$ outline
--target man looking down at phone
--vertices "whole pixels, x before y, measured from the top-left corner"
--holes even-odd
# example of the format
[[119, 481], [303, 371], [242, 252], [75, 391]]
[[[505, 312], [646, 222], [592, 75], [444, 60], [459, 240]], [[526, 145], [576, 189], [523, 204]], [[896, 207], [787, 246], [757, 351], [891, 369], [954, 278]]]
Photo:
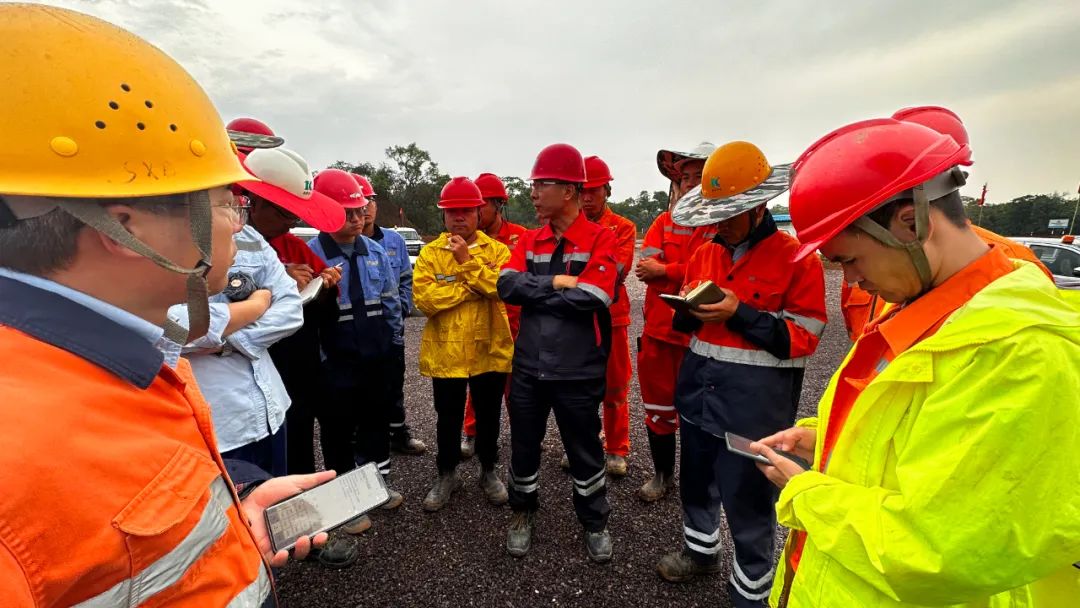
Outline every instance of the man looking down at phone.
[[[948, 135], [909, 121], [877, 119], [847, 125], [819, 139], [796, 162], [790, 202], [792, 220], [802, 244], [794, 260], [816, 257], [816, 250], [842, 265], [846, 279], [895, 306], [870, 324], [827, 387], [815, 418], [761, 440], [752, 447], [773, 462], [761, 469], [782, 491], [776, 506], [781, 524], [792, 529], [770, 602], [793, 607], [887, 607], [936, 605], [1048, 608], [1075, 604], [1080, 573], [1073, 565], [1080, 553], [1080, 410], [1074, 405], [1080, 390], [1080, 318], [1036, 265], [1008, 258], [997, 246], [989, 246], [969, 227], [959, 195], [971, 149]], [[813, 471], [801, 471], [772, 449], [789, 450], [814, 462]]]
[[457, 468], [461, 458], [459, 441], [465, 412], [466, 391], [471, 392], [477, 427], [476, 453], [481, 465], [480, 486], [491, 504], [502, 505], [508, 501], [507, 490], [496, 474], [502, 400], [513, 353], [513, 345], [505, 306], [499, 299], [496, 285], [501, 267], [509, 260], [510, 253], [506, 246], [478, 230], [480, 208], [486, 204], [477, 185], [466, 177], [454, 177], [443, 187], [437, 204], [443, 215], [446, 231], [422, 249], [417, 261], [414, 286], [417, 307], [428, 317], [421, 340], [419, 365], [421, 374], [431, 378], [437, 419], [437, 466], [438, 478], [422, 503], [426, 511], [440, 510], [463, 483]]
[[[273, 602], [269, 566], [284, 566], [288, 552], [273, 554], [262, 515], [266, 507], [335, 476], [333, 472], [273, 479], [248, 463], [223, 460], [217, 449], [211, 416], [187, 361], [161, 351], [166, 337], [179, 344], [205, 333], [209, 322], [207, 294], [222, 290], [235, 251], [232, 236], [241, 229], [239, 210], [227, 185], [250, 178], [239, 163], [222, 122], [205, 92], [173, 59], [141, 39], [104, 21], [68, 10], [38, 5], [4, 4], [0, 6], [0, 73], [5, 93], [0, 99], [2, 129], [0, 179], [0, 411], [3, 416], [0, 483], [12, 498], [0, 502], [0, 596], [5, 607], [98, 606], [257, 606]], [[169, 306], [187, 300], [190, 332], [168, 321]], [[302, 559], [313, 545], [308, 537], [299, 539], [294, 556]]]
[[680, 370], [676, 393], [682, 443], [680, 492], [683, 510], [685, 549], [663, 556], [657, 570], [666, 581], [681, 582], [720, 570], [720, 515], [722, 506], [734, 541], [734, 560], [728, 588], [735, 607], [762, 607], [771, 587], [774, 562], [775, 491], [750, 460], [726, 450], [725, 431], [756, 439], [788, 427], [794, 422], [806, 360], [814, 352], [826, 321], [823, 267], [818, 259], [810, 258], [790, 264], [799, 242], [776, 227], [765, 203], [788, 189], [789, 166], [771, 166], [755, 145], [737, 140], [719, 147], [706, 161], [701, 184], [678, 201], [672, 213], [675, 223], [691, 227], [716, 224], [716, 237], [696, 250], [687, 264], [684, 293], [702, 281], [712, 281], [725, 296], [719, 303], [701, 305], [689, 315], [675, 313], [674, 327], [693, 331], [690, 348]]

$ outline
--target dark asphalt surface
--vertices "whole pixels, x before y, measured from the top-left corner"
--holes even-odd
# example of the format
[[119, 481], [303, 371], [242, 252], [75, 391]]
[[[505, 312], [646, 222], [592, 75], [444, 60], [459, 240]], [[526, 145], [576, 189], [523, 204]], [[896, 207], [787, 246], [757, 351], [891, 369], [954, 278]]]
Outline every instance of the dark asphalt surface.
[[[430, 450], [424, 456], [395, 456], [390, 485], [405, 495], [406, 503], [395, 512], [375, 511], [373, 528], [360, 537], [360, 560], [352, 569], [333, 571], [312, 563], [292, 563], [281, 571], [278, 581], [279, 597], [291, 608], [303, 606], [335, 607], [370, 606], [435, 606], [522, 607], [528, 606], [653, 607], [731, 606], [724, 583], [730, 575], [731, 546], [725, 526], [725, 568], [719, 575], [680, 586], [663, 583], [655, 573], [655, 564], [664, 553], [682, 548], [681, 515], [677, 492], [657, 504], [644, 504], [634, 493], [652, 475], [636, 375], [631, 392], [631, 451], [629, 476], [620, 480], [609, 480], [608, 495], [612, 505], [610, 528], [614, 542], [614, 561], [605, 565], [594, 564], [587, 558], [571, 502], [572, 482], [558, 466], [562, 446], [552, 417], [540, 477], [541, 506], [531, 552], [521, 560], [506, 555], [504, 545], [510, 510], [488, 506], [478, 486], [479, 466], [474, 459], [460, 466], [467, 484], [442, 511], [432, 514], [422, 511], [421, 503], [435, 477], [435, 421], [430, 382], [415, 370], [424, 318], [412, 318], [407, 321], [407, 354], [409, 363], [405, 391], [409, 425]], [[800, 416], [812, 415], [829, 377], [849, 347], [838, 308], [840, 276], [837, 271], [827, 271], [829, 323], [817, 353], [809, 360], [800, 407]], [[641, 335], [642, 284], [632, 277], [628, 282], [635, 313], [630, 336]], [[506, 481], [509, 448], [502, 449], [498, 471]], [[504, 417], [502, 446], [509, 446], [508, 428]], [[777, 530], [778, 547], [784, 532]]]

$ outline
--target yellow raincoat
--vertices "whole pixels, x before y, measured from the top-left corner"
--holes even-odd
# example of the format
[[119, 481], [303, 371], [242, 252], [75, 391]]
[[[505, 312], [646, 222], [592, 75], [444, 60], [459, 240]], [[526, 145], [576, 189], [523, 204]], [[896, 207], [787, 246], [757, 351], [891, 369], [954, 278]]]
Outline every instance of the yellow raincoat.
[[476, 240], [469, 248], [472, 258], [464, 264], [458, 264], [448, 248], [449, 234], [445, 232], [421, 250], [414, 269], [413, 290], [415, 304], [428, 318], [421, 339], [419, 371], [422, 375], [437, 378], [465, 378], [488, 372], [510, 372], [513, 353], [513, 345], [505, 306], [498, 296], [496, 285], [501, 266], [509, 260], [510, 252], [506, 246], [479, 231]]
[[[777, 508], [781, 525], [808, 532], [805, 548], [791, 587], [788, 608], [862, 608], [932, 606], [1003, 608], [1064, 608], [1080, 605], [1080, 535], [1080, 311], [1069, 305], [1036, 266], [1016, 261], [1017, 269], [991, 283], [955, 312], [938, 332], [897, 357], [858, 397], [833, 450], [827, 473], [805, 472], [792, 478], [780, 495]], [[800, 420], [800, 425], [817, 429], [818, 461], [837, 380], [835, 375], [819, 405], [819, 419]], [[780, 562], [770, 603], [779, 606], [789, 557], [787, 550]]]

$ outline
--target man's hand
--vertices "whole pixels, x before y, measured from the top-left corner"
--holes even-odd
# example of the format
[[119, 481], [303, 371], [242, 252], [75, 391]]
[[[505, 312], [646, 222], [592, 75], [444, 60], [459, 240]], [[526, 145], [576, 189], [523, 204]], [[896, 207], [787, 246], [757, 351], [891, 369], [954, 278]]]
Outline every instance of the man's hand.
[[324, 283], [324, 286], [328, 288], [333, 287], [339, 283], [341, 279], [341, 269], [337, 267], [328, 267], [320, 273]]
[[805, 472], [800, 466], [789, 459], [775, 453], [776, 449], [791, 453], [804, 459], [808, 462], [813, 463], [817, 436], [816, 430], [800, 427], [794, 427], [761, 439], [751, 444], [750, 449], [756, 453], [764, 455], [773, 463], [769, 465], [759, 463], [756, 465], [774, 485], [783, 489], [791, 478], [800, 473]]
[[286, 273], [296, 281], [300, 290], [304, 289], [314, 276], [314, 271], [308, 264], [285, 264]]
[[[690, 311], [694, 317], [706, 323], [719, 323], [726, 322], [735, 312], [740, 302], [734, 292], [725, 288], [720, 288], [724, 293], [726, 297], [723, 301], [713, 304], [704, 304]], [[681, 295], [685, 295], [686, 289], [685, 287]]]
[[[283, 567], [289, 559], [289, 552], [284, 550], [273, 553], [272, 545], [265, 521], [264, 512], [268, 507], [294, 495], [328, 481], [336, 476], [335, 471], [325, 471], [317, 473], [304, 475], [294, 475], [270, 479], [256, 487], [241, 503], [242, 514], [247, 518], [258, 547], [272, 567]], [[327, 542], [328, 536], [325, 532], [311, 537], [302, 537], [298, 539], [292, 555], [299, 560], [306, 558], [312, 546], [321, 547]]]
[[660, 279], [666, 277], [666, 265], [662, 263], [654, 258], [649, 257], [640, 259], [635, 267], [635, 273], [638, 279], [642, 281], [650, 281]]
[[559, 274], [552, 277], [552, 287], [557, 290], [577, 288], [578, 280], [577, 276]]
[[469, 261], [472, 257], [471, 253], [469, 252], [468, 245], [464, 239], [458, 235], [451, 235], [448, 241], [448, 246], [452, 253], [455, 260], [458, 264], [464, 264]]

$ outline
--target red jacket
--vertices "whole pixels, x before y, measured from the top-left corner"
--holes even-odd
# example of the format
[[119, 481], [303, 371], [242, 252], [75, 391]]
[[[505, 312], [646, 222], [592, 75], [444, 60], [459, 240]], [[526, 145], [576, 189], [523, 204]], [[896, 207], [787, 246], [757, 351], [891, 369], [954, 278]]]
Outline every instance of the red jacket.
[[632, 221], [614, 213], [609, 207], [605, 206], [604, 210], [599, 218], [594, 222], [612, 231], [616, 239], [616, 267], [619, 274], [616, 287], [616, 296], [610, 308], [613, 327], [630, 326], [630, 304], [625, 284], [626, 275], [632, 269], [636, 242], [636, 226]]
[[[521, 237], [527, 230], [525, 227], [508, 221], [502, 217], [502, 224], [497, 234], [491, 236], [504, 245], [513, 253]], [[505, 305], [512, 338], [517, 336], [520, 323], [520, 306]]]
[[[498, 282], [498, 293], [505, 303], [521, 306], [521, 322], [515, 345], [513, 368], [515, 373], [523, 373], [545, 380], [576, 380], [605, 378], [610, 344], [611, 322], [608, 308], [614, 298], [618, 272], [614, 255], [616, 243], [613, 233], [588, 220], [581, 213], [557, 241], [549, 224], [522, 234], [509, 262], [503, 266]], [[561, 274], [578, 276], [577, 288], [557, 290], [552, 286], [552, 276]]]
[[711, 226], [691, 228], [674, 224], [669, 212], [665, 211], [656, 218], [645, 235], [641, 254], [642, 258], [651, 257], [665, 264], [666, 277], [646, 282], [647, 286], [644, 304], [644, 333], [653, 338], [670, 343], [685, 346], [689, 345], [689, 335], [672, 329], [673, 310], [660, 297], [660, 293], [677, 294], [683, 283], [687, 262], [694, 251], [703, 244], [712, 240], [715, 235], [715, 228]]

